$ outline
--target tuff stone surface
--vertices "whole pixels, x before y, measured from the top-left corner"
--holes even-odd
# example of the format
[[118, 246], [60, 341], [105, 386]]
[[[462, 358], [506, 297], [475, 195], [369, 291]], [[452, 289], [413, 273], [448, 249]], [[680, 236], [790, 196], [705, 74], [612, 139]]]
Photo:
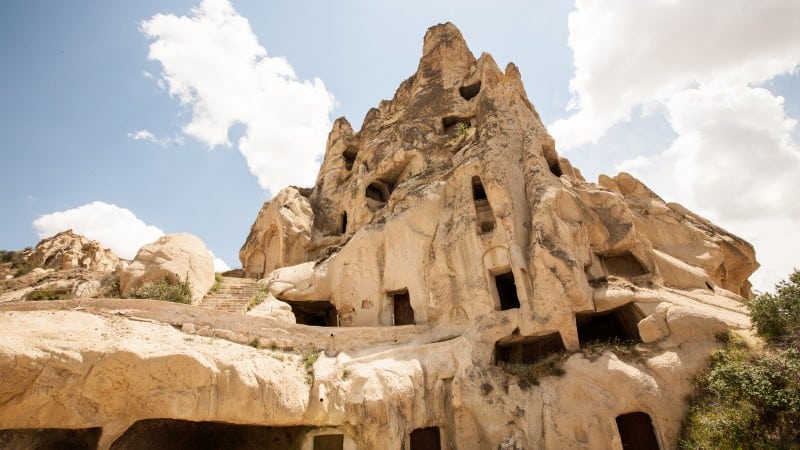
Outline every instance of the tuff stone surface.
[[[343, 117], [334, 122], [316, 184], [311, 190], [288, 187], [263, 206], [240, 253], [245, 277], [261, 279], [265, 301], [244, 315], [184, 305], [134, 300], [79, 300], [0, 305], [0, 340], [0, 404], [0, 428], [101, 427], [100, 448], [107, 448], [135, 422], [155, 418], [271, 426], [304, 426], [302, 433], [292, 428], [293, 446], [311, 449], [315, 434], [342, 433], [346, 448], [409, 448], [413, 430], [438, 426], [443, 449], [551, 448], [622, 448], [615, 417], [630, 412], [648, 413], [661, 448], [676, 448], [687, 393], [722, 332], [744, 333], [751, 326], [742, 298], [750, 296], [748, 277], [757, 266], [752, 246], [676, 204], [666, 203], [627, 173], [589, 183], [557, 150], [523, 88], [518, 69], [511, 63], [502, 72], [486, 52], [475, 59], [455, 26], [445, 23], [427, 31], [417, 72], [402, 83], [392, 99], [369, 111], [357, 133]], [[550, 348], [559, 348], [551, 368], [528, 363]], [[637, 344], [591, 343], [594, 335], [639, 340]]]
[[197, 237], [187, 233], [178, 233], [163, 236], [154, 242], [141, 247], [134, 259], [128, 267], [120, 272], [120, 289], [123, 296], [127, 296], [133, 291], [148, 282], [155, 282], [166, 279], [173, 283], [189, 281], [191, 290], [192, 303], [196, 303], [202, 299], [215, 282], [213, 264], [213, 258], [203, 242]]

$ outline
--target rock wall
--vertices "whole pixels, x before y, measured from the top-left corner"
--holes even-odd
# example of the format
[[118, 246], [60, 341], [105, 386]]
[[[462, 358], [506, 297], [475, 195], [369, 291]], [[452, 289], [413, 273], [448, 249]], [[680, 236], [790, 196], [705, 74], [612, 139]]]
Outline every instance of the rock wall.
[[357, 133], [343, 117], [334, 123], [316, 184], [311, 191], [288, 187], [263, 206], [240, 253], [246, 277], [262, 278], [266, 301], [247, 317], [161, 302], [109, 300], [0, 305], [0, 355], [0, 413], [0, 430], [41, 428], [100, 429], [99, 448], [122, 448], [132, 441], [159, 444], [197, 429], [214, 437], [236, 436], [247, 449], [249, 436], [271, 439], [283, 448], [313, 449], [316, 441], [339, 448], [463, 449], [592, 448], [620, 449], [630, 433], [644, 436], [660, 448], [675, 448], [692, 380], [724, 332], [746, 333], [751, 325], [742, 299], [750, 294], [747, 278], [757, 266], [752, 246], [676, 204], [667, 204], [627, 173], [590, 183], [561, 156], [525, 93], [518, 69], [511, 63], [502, 72], [488, 53], [475, 58], [452, 23], [429, 29], [417, 72], [401, 84], [393, 99], [369, 111]]

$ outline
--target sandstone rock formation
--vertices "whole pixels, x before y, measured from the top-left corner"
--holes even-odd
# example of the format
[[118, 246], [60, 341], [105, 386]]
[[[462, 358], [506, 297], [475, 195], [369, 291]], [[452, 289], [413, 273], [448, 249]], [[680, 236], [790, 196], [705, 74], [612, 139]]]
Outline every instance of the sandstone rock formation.
[[143, 246], [138, 252], [132, 263], [120, 273], [120, 289], [123, 296], [127, 296], [133, 291], [148, 282], [156, 282], [166, 278], [173, 283], [189, 281], [191, 289], [192, 302], [196, 302], [201, 300], [215, 282], [213, 264], [213, 258], [203, 242], [197, 237], [187, 233], [178, 233], [163, 236], [154, 242]]
[[98, 242], [89, 240], [83, 236], [75, 234], [71, 229], [42, 240], [33, 248], [22, 251], [14, 266], [7, 269], [8, 275], [0, 281], [0, 302], [27, 300], [46, 300], [76, 297], [92, 297], [101, 291], [101, 280], [112, 272], [125, 266], [127, 262], [121, 259], [110, 250], [101, 247]]
[[109, 249], [103, 248], [98, 241], [91, 241], [81, 235], [75, 233], [71, 230], [66, 230], [51, 237], [41, 240], [33, 249], [23, 252], [21, 263], [49, 269], [61, 270], [76, 269], [86, 269], [103, 272], [110, 272], [116, 270], [121, 265], [121, 259]]
[[[246, 277], [261, 278], [267, 300], [245, 316], [182, 305], [140, 300], [77, 300], [0, 305], [0, 347], [0, 420], [0, 442], [90, 441], [101, 448], [154, 448], [224, 441], [249, 449], [270, 441], [277, 448], [525, 449], [600, 448], [675, 448], [692, 380], [724, 332], [746, 333], [750, 325], [742, 298], [750, 295], [747, 278], [757, 266], [752, 246], [678, 205], [666, 203], [627, 173], [590, 183], [561, 156], [525, 93], [518, 70], [512, 63], [502, 72], [487, 53], [475, 59], [455, 26], [445, 23], [427, 31], [418, 71], [400, 85], [393, 99], [370, 111], [357, 133], [344, 118], [335, 121], [314, 189], [287, 188], [262, 207], [240, 254]], [[82, 434], [65, 436], [65, 428]]]
[[307, 260], [306, 248], [309, 246], [313, 215], [308, 199], [303, 194], [304, 190], [289, 186], [280, 192], [274, 198], [263, 205], [240, 252], [240, 258], [243, 263], [245, 277], [260, 278], [278, 268], [298, 264]]

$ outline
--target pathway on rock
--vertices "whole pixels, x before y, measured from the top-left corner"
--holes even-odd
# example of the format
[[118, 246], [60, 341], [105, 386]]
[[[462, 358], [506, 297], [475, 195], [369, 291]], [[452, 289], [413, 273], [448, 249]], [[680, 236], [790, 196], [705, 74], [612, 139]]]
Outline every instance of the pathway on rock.
[[198, 304], [203, 307], [242, 314], [246, 312], [247, 305], [260, 289], [256, 279], [243, 278], [223, 277], [223, 281], [216, 292], [209, 294]]

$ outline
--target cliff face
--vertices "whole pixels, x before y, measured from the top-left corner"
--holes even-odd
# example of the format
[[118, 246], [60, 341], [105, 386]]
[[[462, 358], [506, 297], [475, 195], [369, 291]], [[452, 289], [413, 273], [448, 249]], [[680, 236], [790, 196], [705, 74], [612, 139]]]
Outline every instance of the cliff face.
[[590, 184], [561, 156], [524, 91], [518, 70], [512, 63], [502, 72], [487, 53], [475, 59], [455, 26], [445, 23], [427, 31], [417, 72], [401, 84], [393, 99], [370, 111], [357, 133], [345, 119], [335, 121], [315, 187], [309, 190], [289, 187], [264, 204], [240, 253], [245, 276], [262, 279], [264, 301], [245, 316], [145, 301], [76, 301], [0, 307], [0, 329], [14, 329], [14, 341], [0, 336], [0, 373], [12, 373], [14, 382], [0, 381], [0, 429], [0, 439], [56, 439], [35, 429], [81, 428], [103, 448], [154, 448], [198, 433], [249, 448], [269, 440], [288, 448], [420, 448], [476, 449], [675, 447], [693, 375], [703, 367], [721, 332], [747, 330], [750, 324], [741, 298], [749, 295], [748, 275], [757, 267], [752, 246], [676, 204], [666, 203], [627, 173]]
[[[600, 184], [587, 183], [566, 159], [558, 157], [555, 145], [525, 94], [517, 68], [511, 64], [502, 73], [488, 53], [475, 60], [457, 29], [449, 24], [431, 28], [427, 34], [418, 71], [400, 86], [393, 99], [369, 111], [358, 134], [343, 117], [335, 122], [315, 187], [307, 196], [290, 187], [264, 206], [240, 255], [248, 276], [264, 277], [277, 268], [316, 260], [308, 287], [287, 289], [287, 283], [276, 283], [275, 296], [289, 300], [328, 300], [337, 307], [344, 325], [391, 325], [391, 315], [382, 306], [388, 293], [408, 290], [416, 323], [436, 323], [457, 318], [472, 320], [502, 307], [494, 285], [498, 275], [513, 279], [520, 305], [520, 333], [559, 331], [569, 347], [578, 346], [572, 315], [596, 309], [592, 299], [598, 287], [605, 285], [663, 286], [713, 291], [718, 286], [736, 295], [750, 296], [748, 277], [757, 267], [752, 246], [675, 204], [667, 204], [629, 174], [601, 178]], [[295, 268], [288, 277], [276, 271], [270, 279], [294, 282]]]

